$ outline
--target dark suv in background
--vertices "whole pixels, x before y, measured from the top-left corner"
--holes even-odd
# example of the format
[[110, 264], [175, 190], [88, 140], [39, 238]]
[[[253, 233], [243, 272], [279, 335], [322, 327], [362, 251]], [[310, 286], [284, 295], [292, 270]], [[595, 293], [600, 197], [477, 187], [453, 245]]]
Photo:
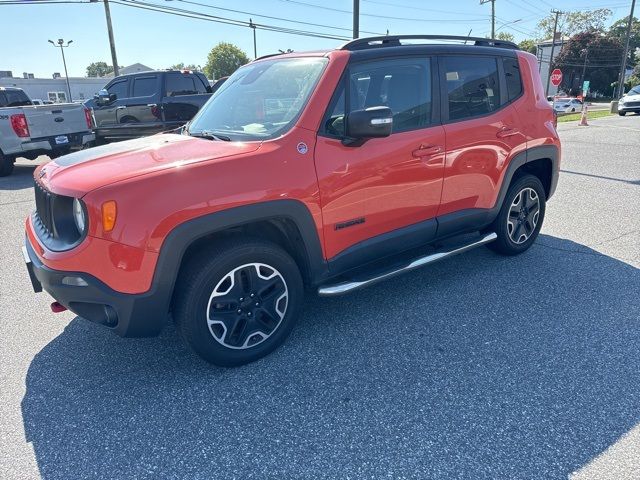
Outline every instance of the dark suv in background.
[[212, 88], [204, 73], [187, 71], [148, 71], [119, 76], [110, 81], [94, 98], [85, 102], [85, 106], [92, 109], [97, 143], [104, 143], [109, 141], [131, 139], [179, 127], [189, 121], [207, 101], [212, 93]]

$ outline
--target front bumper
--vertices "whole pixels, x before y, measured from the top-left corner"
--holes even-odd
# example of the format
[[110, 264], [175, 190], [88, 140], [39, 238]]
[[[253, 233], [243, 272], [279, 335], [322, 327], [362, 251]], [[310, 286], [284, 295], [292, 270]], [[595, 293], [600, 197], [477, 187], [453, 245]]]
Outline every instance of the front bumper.
[[632, 104], [619, 104], [618, 107], [618, 111], [629, 112], [640, 112], [640, 102], [632, 102]]
[[91, 275], [81, 272], [69, 272], [50, 269], [42, 263], [27, 240], [23, 249], [23, 255], [35, 292], [45, 290], [57, 301], [72, 312], [88, 320], [112, 328], [119, 336], [134, 337], [156, 336], [167, 322], [168, 314], [165, 308], [166, 303], [152, 291], [141, 294], [126, 294], [115, 291]]

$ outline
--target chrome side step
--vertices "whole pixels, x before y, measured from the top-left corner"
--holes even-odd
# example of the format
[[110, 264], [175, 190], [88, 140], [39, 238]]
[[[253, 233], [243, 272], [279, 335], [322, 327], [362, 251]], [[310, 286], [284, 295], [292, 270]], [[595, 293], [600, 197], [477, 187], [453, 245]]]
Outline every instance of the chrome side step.
[[318, 289], [319, 296], [337, 296], [363, 288], [398, 275], [438, 261], [451, 256], [462, 253], [485, 244], [493, 241], [497, 239], [496, 233], [489, 233], [471, 243], [421, 257], [418, 258], [403, 266], [372, 277], [367, 279], [356, 281], [345, 281], [337, 284], [324, 286]]

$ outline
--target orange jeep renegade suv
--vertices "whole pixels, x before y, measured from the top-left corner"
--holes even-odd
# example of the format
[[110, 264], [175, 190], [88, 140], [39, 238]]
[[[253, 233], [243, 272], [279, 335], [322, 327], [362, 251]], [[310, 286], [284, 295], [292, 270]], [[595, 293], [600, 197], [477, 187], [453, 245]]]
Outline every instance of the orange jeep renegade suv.
[[506, 256], [521, 253], [533, 244], [543, 223], [546, 203], [556, 188], [561, 154], [554, 114], [544, 95], [534, 56], [505, 41], [417, 35], [356, 39], [333, 51], [284, 54], [260, 58], [237, 70], [184, 128], [173, 132], [89, 149], [62, 157], [35, 169], [36, 210], [26, 221], [26, 244], [23, 251], [35, 291], [46, 290], [58, 301], [51, 307], [68, 309], [123, 336], [157, 335], [171, 316], [187, 343], [206, 360], [221, 365], [240, 365], [265, 356], [285, 340], [299, 316], [305, 288], [326, 296], [343, 294], [483, 244]]

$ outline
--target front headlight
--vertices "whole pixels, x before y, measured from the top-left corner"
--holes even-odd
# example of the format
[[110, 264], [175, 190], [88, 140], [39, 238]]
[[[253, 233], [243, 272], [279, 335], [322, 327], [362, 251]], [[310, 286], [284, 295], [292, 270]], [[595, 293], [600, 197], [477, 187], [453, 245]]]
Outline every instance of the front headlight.
[[624, 104], [625, 100], [626, 99], [622, 98], [619, 100], [619, 104]]
[[73, 216], [76, 227], [81, 235], [84, 233], [86, 226], [86, 218], [84, 209], [80, 200], [76, 198], [73, 202]]

